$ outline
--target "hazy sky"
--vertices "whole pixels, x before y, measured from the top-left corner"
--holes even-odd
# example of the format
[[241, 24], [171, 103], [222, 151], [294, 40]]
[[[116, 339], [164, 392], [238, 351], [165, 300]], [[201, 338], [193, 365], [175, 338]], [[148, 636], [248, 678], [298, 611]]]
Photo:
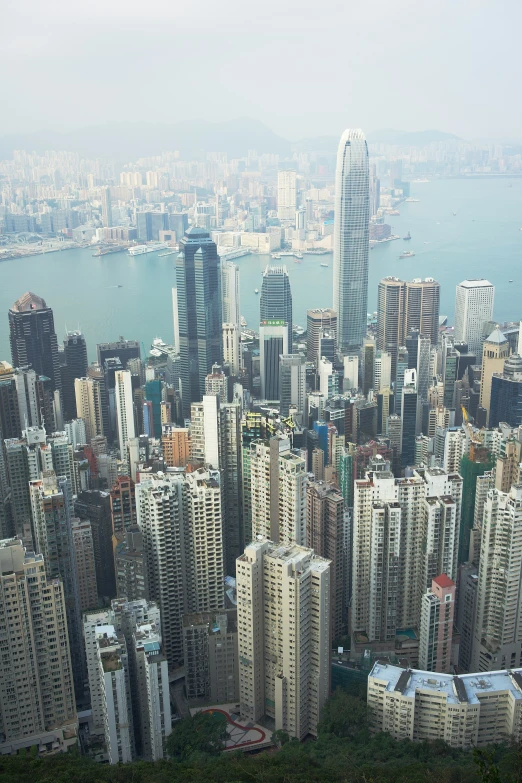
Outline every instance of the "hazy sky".
[[522, 138], [521, 49], [522, 5], [519, 0], [343, 0], [136, 0], [3, 0], [0, 40], [0, 136], [13, 131], [64, 130], [116, 120], [176, 121], [185, 118], [225, 119], [245, 115], [261, 120], [286, 138], [340, 133], [345, 126], [413, 130], [436, 128], [474, 139], [480, 136]]

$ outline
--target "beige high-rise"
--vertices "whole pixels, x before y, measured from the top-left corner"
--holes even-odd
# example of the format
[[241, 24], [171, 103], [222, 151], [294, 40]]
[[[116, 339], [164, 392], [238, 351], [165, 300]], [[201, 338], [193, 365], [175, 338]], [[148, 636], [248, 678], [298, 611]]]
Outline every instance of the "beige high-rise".
[[239, 652], [240, 710], [243, 720], [257, 721], [266, 715], [274, 721], [276, 730], [286, 731], [292, 737], [303, 739], [309, 734], [316, 736], [321, 710], [329, 694], [330, 674], [330, 561], [316, 556], [312, 550], [298, 546], [281, 546], [266, 540], [252, 542], [237, 561], [237, 609]]
[[77, 721], [63, 587], [60, 579], [47, 579], [44, 559], [41, 554], [26, 553], [19, 539], [0, 540], [0, 637], [2, 641], [0, 649], [0, 663], [2, 670], [0, 681], [0, 723], [2, 730], [0, 741], [0, 753], [14, 753], [23, 748], [46, 746], [44, 754], [65, 751], [77, 742]]
[[85, 421], [86, 434], [88, 442], [93, 438], [104, 434], [103, 428], [101, 390], [99, 381], [91, 377], [75, 378], [75, 392], [77, 416]]
[[480, 392], [480, 406], [484, 408], [487, 412], [487, 421], [489, 421], [492, 381], [492, 377], [494, 373], [503, 373], [505, 361], [509, 356], [510, 348], [508, 340], [499, 329], [495, 329], [493, 333], [488, 337], [483, 346], [482, 359], [482, 366]]

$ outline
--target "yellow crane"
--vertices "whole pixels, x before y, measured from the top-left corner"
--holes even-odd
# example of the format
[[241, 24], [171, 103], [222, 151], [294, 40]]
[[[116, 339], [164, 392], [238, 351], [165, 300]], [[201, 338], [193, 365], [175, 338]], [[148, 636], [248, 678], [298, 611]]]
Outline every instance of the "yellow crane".
[[469, 454], [471, 462], [475, 462], [475, 450], [483, 446], [483, 431], [478, 432], [474, 430], [469, 419], [468, 412], [464, 405], [461, 405], [461, 409], [465, 426], [469, 436], [470, 442], [470, 450]]

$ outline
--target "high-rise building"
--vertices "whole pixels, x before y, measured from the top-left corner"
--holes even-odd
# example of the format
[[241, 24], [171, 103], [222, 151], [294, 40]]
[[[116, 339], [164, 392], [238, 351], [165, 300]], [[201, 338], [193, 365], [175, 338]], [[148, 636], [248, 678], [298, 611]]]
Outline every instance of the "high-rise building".
[[179, 326], [180, 374], [184, 416], [189, 417], [191, 402], [200, 401], [205, 391], [205, 379], [213, 364], [222, 362], [222, 309], [219, 259], [216, 246], [207, 232], [194, 226], [186, 231], [180, 242], [180, 252], [176, 259], [176, 272]]
[[492, 379], [494, 373], [503, 373], [505, 361], [509, 356], [510, 350], [509, 342], [504, 335], [499, 329], [495, 329], [484, 342], [482, 354], [482, 367], [480, 387], [480, 395], [479, 404], [486, 412], [486, 425], [488, 422], [490, 410]]
[[53, 470], [44, 470], [41, 475], [41, 479], [30, 481], [29, 486], [36, 550], [44, 555], [47, 578], [52, 579], [58, 578], [62, 581], [75, 685], [78, 694], [82, 694], [85, 675], [81, 628], [81, 607], [72, 522], [73, 514], [70, 482], [63, 476], [57, 477]]
[[42, 298], [30, 292], [26, 293], [16, 301], [9, 311], [10, 342], [13, 365], [16, 368], [31, 366], [37, 374], [50, 378], [52, 390], [61, 390], [61, 382], [60, 363], [52, 309], [48, 307]]
[[62, 389], [65, 417], [68, 421], [76, 416], [75, 383], [75, 379], [85, 377], [88, 365], [86, 340], [80, 330], [75, 331], [67, 332], [64, 342], [64, 355], [66, 368], [63, 379]]
[[86, 490], [78, 493], [74, 503], [74, 514], [81, 519], [90, 521], [93, 543], [97, 587], [98, 593], [101, 597], [108, 599], [115, 597], [116, 593], [114, 564], [112, 540], [112, 524], [111, 517], [110, 496], [108, 492], [93, 490]]
[[443, 573], [455, 580], [457, 567], [458, 534], [462, 496], [462, 478], [457, 474], [449, 475], [437, 468], [415, 470], [410, 478], [395, 478], [389, 469], [389, 464], [379, 456], [372, 460], [365, 479], [356, 480], [354, 486], [352, 600], [352, 631], [354, 635], [364, 632], [368, 640], [392, 642], [397, 628], [419, 626], [421, 599], [433, 578]]
[[307, 360], [316, 364], [321, 357], [320, 350], [320, 343], [322, 335], [326, 332], [334, 336], [335, 341], [337, 336], [337, 313], [331, 309], [327, 308], [325, 309], [312, 309], [307, 311]]
[[307, 491], [307, 545], [317, 555], [331, 561], [330, 571], [331, 591], [331, 601], [330, 608], [332, 641], [342, 637], [345, 626], [345, 601], [348, 566], [346, 554], [347, 523], [344, 506], [344, 498], [337, 489], [322, 482], [313, 482], [308, 484]]
[[55, 430], [54, 397], [50, 379], [45, 376], [38, 375], [34, 370], [27, 368], [13, 369], [9, 363], [0, 361], [0, 430], [4, 439], [21, 437], [23, 430], [29, 427], [44, 427], [48, 435]]
[[207, 612], [183, 615], [184, 658], [186, 667], [186, 693], [189, 700], [204, 700], [207, 704], [234, 703], [239, 701], [239, 675], [237, 613], [237, 609], [224, 609], [217, 612]]
[[135, 438], [135, 426], [131, 374], [129, 370], [120, 370], [115, 373], [115, 390], [116, 412], [119, 451], [121, 461], [127, 460], [127, 447], [130, 439]]
[[421, 279], [416, 278], [411, 281], [405, 283], [404, 324], [404, 336], [415, 329], [430, 339], [431, 345], [437, 345], [439, 333], [440, 289], [440, 284], [432, 278]]
[[467, 344], [470, 353], [478, 357], [482, 355], [482, 339], [484, 324], [493, 319], [494, 287], [489, 281], [483, 279], [470, 279], [458, 284], [456, 289], [455, 312], [455, 328], [454, 332], [455, 342]]
[[456, 583], [443, 574], [433, 579], [431, 588], [427, 590], [422, 599], [421, 610], [419, 650], [419, 666], [428, 671], [450, 673], [452, 669], [452, 640], [455, 604]]
[[280, 410], [281, 416], [289, 416], [290, 407], [295, 407], [297, 414], [304, 415], [306, 398], [306, 363], [304, 355], [300, 353], [294, 354], [282, 354], [279, 358], [279, 388]]
[[111, 488], [110, 495], [110, 506], [112, 525], [112, 535], [113, 549], [115, 549], [118, 543], [124, 539], [126, 532], [135, 528], [137, 523], [135, 482], [128, 476], [118, 476]]
[[411, 466], [415, 464], [415, 438], [418, 433], [419, 407], [417, 388], [415, 382], [404, 386], [402, 390], [401, 415], [401, 458], [403, 467]]
[[264, 270], [260, 299], [260, 322], [276, 320], [287, 323], [288, 340], [287, 347], [284, 353], [292, 352], [293, 339], [292, 332], [293, 327], [292, 314], [292, 297], [289, 276], [285, 266], [268, 266]]
[[181, 428], [171, 424], [163, 425], [162, 443], [163, 457], [168, 467], [186, 467], [191, 455], [190, 444], [190, 430], [187, 428]]
[[503, 374], [493, 374], [491, 381], [491, 389], [489, 427], [498, 427], [500, 422], [505, 422], [512, 427], [518, 427], [522, 422], [522, 358], [518, 355], [513, 355], [505, 360]]
[[2, 727], [0, 749], [1, 754], [15, 754], [35, 746], [45, 753], [52, 747], [52, 753], [66, 750], [77, 743], [78, 728], [74, 697], [73, 680], [63, 587], [60, 579], [48, 577], [43, 554], [26, 553], [19, 539], [0, 540], [0, 609], [3, 617], [9, 618], [3, 634], [1, 658], [2, 674], [0, 689], [0, 720]]
[[100, 382], [96, 379], [91, 377], [79, 377], [74, 380], [74, 384], [76, 408], [76, 416], [85, 422], [85, 426], [87, 442], [90, 442], [93, 438], [104, 434], [103, 410], [102, 401], [102, 390]]
[[145, 568], [142, 537], [140, 530], [136, 527], [126, 532], [122, 541], [117, 544], [114, 554], [114, 560], [116, 576], [116, 590], [118, 597], [125, 597], [130, 601], [141, 599], [146, 597], [145, 574]]
[[240, 286], [239, 269], [237, 265], [229, 261], [221, 262], [221, 278], [222, 300], [222, 315], [223, 323], [236, 325], [239, 328], [241, 324], [240, 301]]
[[225, 363], [229, 365], [231, 374], [237, 376], [239, 375], [241, 363], [241, 337], [240, 326], [225, 322], [222, 327], [223, 337], [223, 359]]
[[250, 490], [252, 521], [252, 539], [260, 536], [285, 544], [296, 543], [303, 546], [306, 542], [306, 488], [307, 484], [306, 461], [300, 454], [290, 449], [290, 440], [283, 435], [266, 440], [256, 439], [249, 444]]
[[492, 488], [488, 493], [483, 514], [476, 611], [475, 634], [472, 657], [472, 671], [495, 671], [501, 668], [515, 668], [522, 664], [522, 610], [520, 576], [522, 565], [522, 485], [513, 485], [508, 494]]
[[134, 340], [126, 340], [121, 335], [119, 340], [115, 342], [109, 343], [97, 344], [97, 351], [98, 363], [102, 369], [107, 359], [115, 358], [119, 358], [121, 362], [122, 368], [126, 368], [127, 362], [132, 359], [140, 358], [140, 349], [139, 342]]
[[366, 333], [369, 244], [369, 223], [370, 219], [368, 150], [364, 134], [361, 130], [346, 130], [341, 137], [337, 155], [335, 187], [334, 262], [333, 305], [338, 317], [337, 344], [341, 354], [360, 352]]
[[109, 187], [105, 187], [101, 189], [102, 224], [105, 227], [110, 227], [113, 225], [112, 216], [112, 211], [110, 189]]
[[296, 172], [291, 170], [278, 171], [278, 181], [277, 210], [279, 219], [293, 221], [295, 217], [296, 207]]
[[391, 359], [391, 373], [393, 381], [395, 381], [397, 369], [397, 359], [399, 347], [404, 344], [404, 329], [405, 283], [397, 277], [386, 277], [379, 282], [378, 291], [378, 314], [376, 346], [378, 350], [389, 352]]
[[73, 543], [78, 586], [78, 591], [81, 613], [96, 606], [98, 602], [98, 597], [96, 579], [95, 559], [91, 524], [89, 520], [81, 520], [74, 516], [71, 521]]
[[288, 326], [286, 321], [273, 319], [261, 322], [259, 330], [260, 369], [261, 383], [261, 399], [273, 401], [280, 401], [280, 355], [287, 355], [289, 351], [288, 342]]
[[237, 608], [239, 655], [240, 711], [243, 719], [256, 722], [266, 715], [275, 721], [275, 729], [285, 731], [292, 737], [303, 739], [309, 734], [316, 736], [322, 708], [329, 694], [330, 642], [330, 562], [315, 555], [312, 550], [298, 546], [278, 545], [265, 540], [251, 543], [237, 562]]

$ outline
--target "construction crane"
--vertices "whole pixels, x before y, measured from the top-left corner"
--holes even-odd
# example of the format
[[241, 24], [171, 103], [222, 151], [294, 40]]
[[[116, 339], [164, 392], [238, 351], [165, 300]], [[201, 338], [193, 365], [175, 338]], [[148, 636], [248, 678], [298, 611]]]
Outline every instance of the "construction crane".
[[463, 422], [468, 434], [470, 442], [470, 449], [469, 454], [471, 462], [475, 462], [475, 451], [483, 446], [483, 432], [474, 430], [470, 421], [467, 410], [464, 405], [461, 405], [461, 409], [463, 417]]

